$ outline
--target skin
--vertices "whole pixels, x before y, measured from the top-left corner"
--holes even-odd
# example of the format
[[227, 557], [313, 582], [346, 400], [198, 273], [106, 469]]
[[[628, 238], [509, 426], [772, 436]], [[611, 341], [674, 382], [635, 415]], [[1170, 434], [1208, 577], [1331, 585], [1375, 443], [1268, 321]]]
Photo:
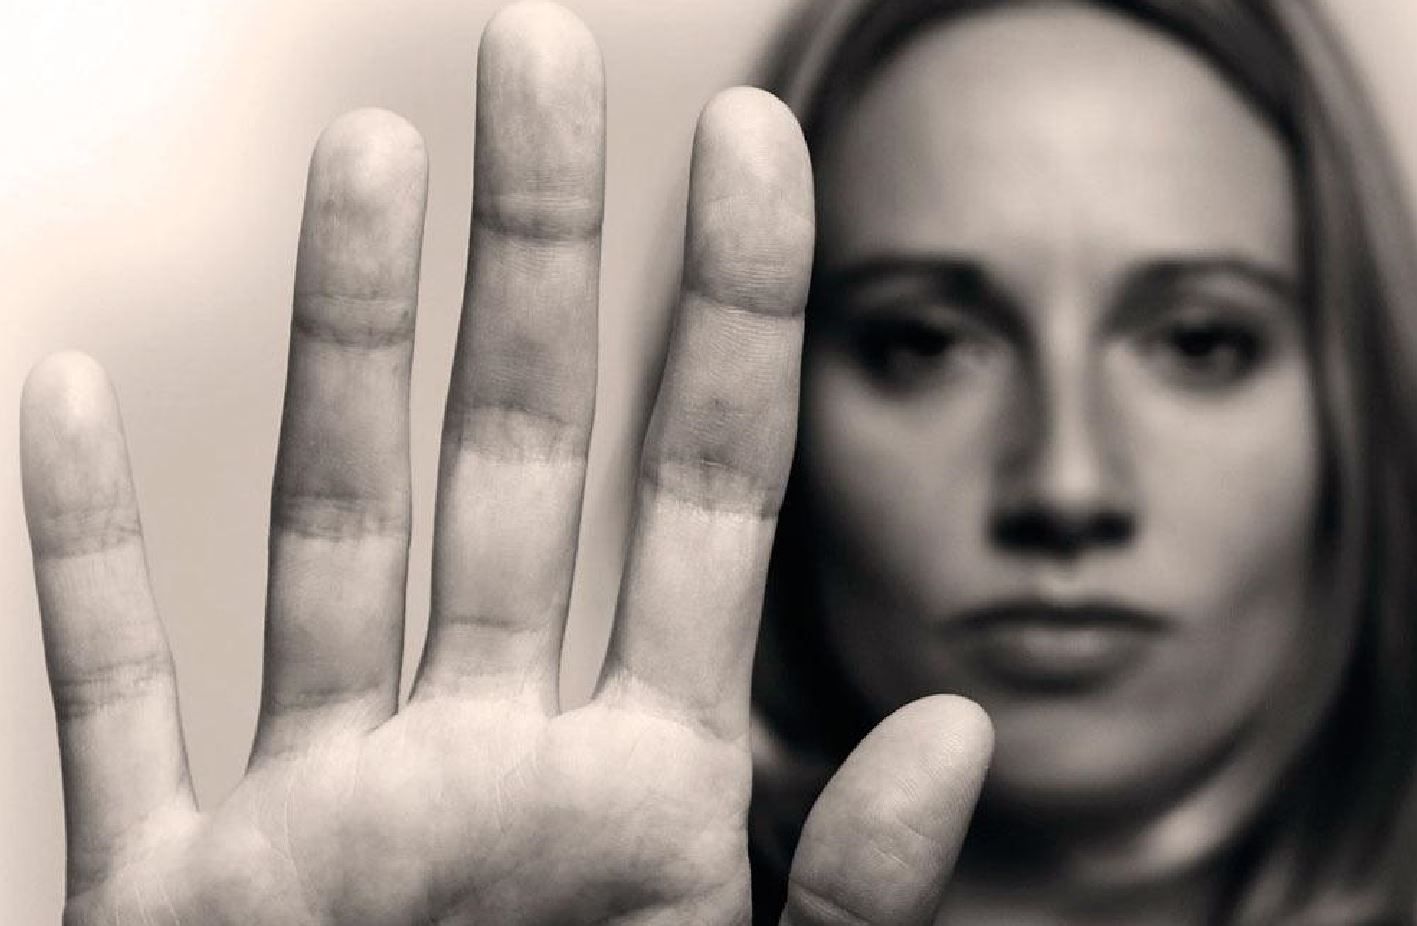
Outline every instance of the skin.
[[[726, 91], [704, 108], [693, 151], [684, 291], [642, 464], [637, 513], [613, 639], [596, 697], [572, 712], [556, 705], [557, 664], [574, 557], [593, 401], [604, 138], [603, 79], [599, 53], [585, 28], [561, 8], [534, 1], [510, 7], [489, 24], [481, 49], [471, 257], [441, 452], [430, 633], [408, 704], [397, 701], [409, 524], [408, 382], [426, 182], [424, 147], [414, 128], [384, 111], [353, 112], [327, 128], [312, 157], [298, 259], [286, 397], [272, 507], [265, 677], [257, 732], [246, 777], [222, 805], [198, 811], [188, 778], [170, 656], [148, 585], [136, 504], [114, 395], [100, 367], [81, 354], [56, 355], [32, 371], [21, 403], [24, 490], [63, 764], [68, 846], [66, 926], [121, 923], [306, 924], [746, 923], [750, 906], [745, 821], [749, 795], [748, 678], [767, 557], [792, 447], [804, 296], [814, 234], [810, 171], [798, 129], [783, 105], [755, 90]], [[931, 920], [987, 762], [991, 728], [977, 707], [960, 698], [933, 697], [894, 713], [853, 755], [815, 809], [798, 857], [785, 923], [919, 924]]]
[[[801, 450], [810, 517], [823, 551], [816, 573], [826, 632], [852, 683], [881, 714], [930, 692], [961, 692], [986, 707], [998, 737], [986, 793], [991, 816], [1010, 825], [1001, 895], [962, 906], [961, 922], [987, 922], [992, 903], [999, 922], [1105, 922], [1107, 899], [1147, 891], [1224, 840], [1267, 793], [1328, 702], [1353, 629], [1315, 621], [1308, 611], [1321, 466], [1316, 405], [1302, 328], [1293, 169], [1284, 143], [1242, 96], [1194, 52], [1139, 23], [1083, 5], [1017, 6], [925, 28], [875, 73], [817, 152], [822, 307], [814, 312], [804, 376]], [[1100, 600], [1148, 610], [1162, 623], [1120, 670], [1068, 691], [1004, 678], [957, 628], [970, 609], [1024, 597], [1059, 604]], [[1188, 883], [1160, 903], [1161, 921], [1204, 920], [1204, 884]], [[1144, 922], [1141, 899], [1122, 920]]]

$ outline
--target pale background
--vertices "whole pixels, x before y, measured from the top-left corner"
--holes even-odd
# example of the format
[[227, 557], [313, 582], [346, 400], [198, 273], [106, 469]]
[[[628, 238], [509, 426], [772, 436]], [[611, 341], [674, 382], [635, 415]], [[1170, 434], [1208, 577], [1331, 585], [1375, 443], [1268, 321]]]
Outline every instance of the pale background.
[[[240, 775], [253, 725], [258, 693], [267, 503], [283, 382], [289, 297], [306, 157], [322, 125], [346, 109], [376, 104], [403, 113], [425, 134], [433, 168], [413, 393], [415, 525], [409, 600], [409, 662], [416, 657], [425, 624], [434, 462], [465, 259], [476, 42], [498, 0], [0, 0], [0, 439], [0, 924], [57, 924], [62, 900], [63, 842], [58, 763], [20, 501], [16, 411], [24, 372], [48, 351], [78, 346], [106, 364], [120, 392], [142, 505], [153, 578], [177, 660], [192, 769], [203, 801], [217, 800]], [[568, 0], [598, 35], [607, 63], [610, 137], [601, 313], [601, 384], [566, 685], [571, 701], [583, 696], [602, 650], [622, 547], [629, 451], [655, 346], [665, 331], [664, 294], [674, 273], [690, 137], [697, 108], [715, 89], [743, 80], [791, 0]], [[1417, 178], [1417, 0], [1328, 0], [1375, 91], [1412, 189]]]

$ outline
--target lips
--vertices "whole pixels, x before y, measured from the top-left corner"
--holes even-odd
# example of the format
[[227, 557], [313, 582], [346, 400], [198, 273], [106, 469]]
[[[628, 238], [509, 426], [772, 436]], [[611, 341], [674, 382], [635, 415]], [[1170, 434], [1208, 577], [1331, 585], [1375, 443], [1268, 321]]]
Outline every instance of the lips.
[[1143, 662], [1153, 646], [1169, 632], [1170, 622], [1160, 614], [1101, 601], [1061, 604], [1032, 599], [1006, 602], [957, 614], [943, 625], [949, 644], [962, 648], [962, 653], [991, 679], [1007, 687], [1036, 693], [1084, 693], [1113, 683]]

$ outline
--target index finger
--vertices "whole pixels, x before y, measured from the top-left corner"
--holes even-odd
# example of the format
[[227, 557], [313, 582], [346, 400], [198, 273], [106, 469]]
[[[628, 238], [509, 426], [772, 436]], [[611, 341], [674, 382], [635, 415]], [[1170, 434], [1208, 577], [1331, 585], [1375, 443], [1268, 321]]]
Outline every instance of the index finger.
[[601, 686], [608, 694], [653, 698], [724, 735], [738, 736], [747, 730], [748, 681], [769, 553], [794, 445], [805, 300], [814, 236], [810, 167], [799, 127], [785, 106], [763, 91], [740, 88], [721, 93], [704, 109], [695, 138], [683, 285], [668, 359], [643, 454], [636, 516], [615, 630]]

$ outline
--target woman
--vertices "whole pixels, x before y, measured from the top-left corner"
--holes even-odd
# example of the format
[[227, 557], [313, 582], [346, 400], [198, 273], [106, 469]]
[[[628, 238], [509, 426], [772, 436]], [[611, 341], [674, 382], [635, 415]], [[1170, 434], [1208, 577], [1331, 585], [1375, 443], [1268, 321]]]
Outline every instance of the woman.
[[979, 0], [877, 0], [807, 8], [765, 81], [795, 109], [814, 157], [819, 218], [796, 465], [777, 540], [755, 679], [759, 740], [752, 830], [762, 919], [767, 922], [810, 800], [856, 741], [893, 708], [933, 691], [958, 691], [982, 703], [997, 730], [993, 767], [945, 905], [944, 922], [1374, 922], [1412, 916], [1416, 641], [1412, 618], [1412, 513], [1417, 502], [1413, 246], [1375, 127], [1325, 25], [1307, 4], [1149, 0], [1050, 3]]

